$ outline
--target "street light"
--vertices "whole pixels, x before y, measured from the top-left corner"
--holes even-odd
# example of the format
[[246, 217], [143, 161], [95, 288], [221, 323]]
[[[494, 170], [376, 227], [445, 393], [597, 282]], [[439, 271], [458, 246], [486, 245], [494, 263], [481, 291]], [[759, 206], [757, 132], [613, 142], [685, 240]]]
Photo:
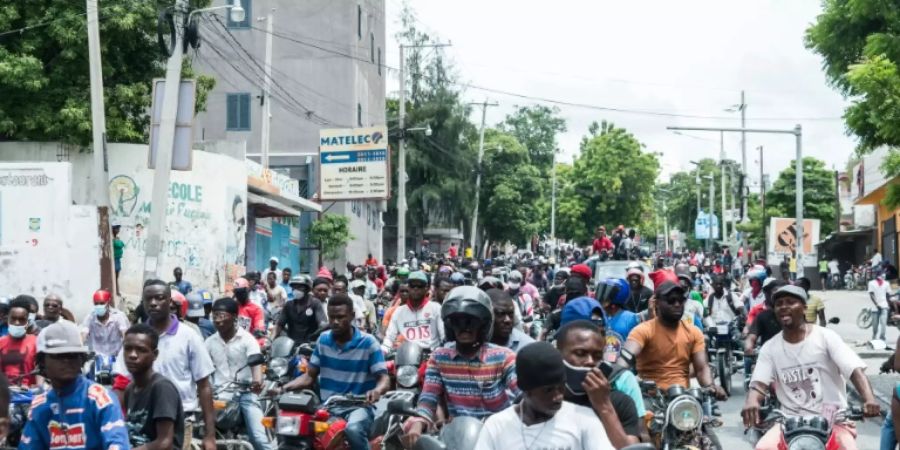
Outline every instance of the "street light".
[[703, 179], [708, 179], [710, 183], [709, 192], [709, 209], [707, 217], [707, 228], [708, 234], [707, 247], [707, 251], [711, 250], [712, 246], [713, 234], [713, 221], [714, 213], [713, 215], [714, 201], [714, 177], [708, 175], [703, 177]]
[[188, 23], [190, 23], [196, 13], [197, 14], [217, 10], [226, 9], [230, 9], [230, 20], [233, 22], [243, 22], [246, 17], [246, 11], [241, 5], [239, 0], [233, 0], [232, 4], [216, 6], [194, 10], [189, 13], [188, 19]]

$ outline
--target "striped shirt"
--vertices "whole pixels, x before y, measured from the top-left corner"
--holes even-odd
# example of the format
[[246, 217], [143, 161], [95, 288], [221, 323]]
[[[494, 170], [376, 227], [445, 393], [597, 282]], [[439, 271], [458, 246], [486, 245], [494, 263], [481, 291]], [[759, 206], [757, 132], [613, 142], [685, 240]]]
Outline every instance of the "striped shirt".
[[515, 369], [516, 354], [510, 349], [492, 344], [487, 344], [482, 346], [478, 354], [470, 358], [466, 358], [459, 354], [454, 346], [440, 347], [433, 352], [427, 364], [424, 385], [418, 401], [417, 411], [433, 421], [439, 399], [446, 399], [449, 417], [468, 416], [480, 419], [501, 411], [510, 406], [519, 393]]
[[341, 346], [333, 338], [331, 331], [324, 333], [320, 337], [308, 364], [319, 369], [319, 381], [321, 397], [323, 401], [334, 395], [342, 395], [346, 394], [363, 395], [376, 387], [378, 376], [387, 373], [385, 360], [379, 344], [372, 335], [360, 331], [354, 327], [352, 339]]

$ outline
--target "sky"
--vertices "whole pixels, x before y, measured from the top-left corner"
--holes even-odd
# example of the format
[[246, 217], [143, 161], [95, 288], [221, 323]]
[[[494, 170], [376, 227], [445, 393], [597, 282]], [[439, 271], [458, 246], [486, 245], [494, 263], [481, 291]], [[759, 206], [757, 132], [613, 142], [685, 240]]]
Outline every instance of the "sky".
[[[690, 170], [689, 160], [719, 157], [719, 133], [693, 131], [677, 135], [666, 126], [707, 127], [740, 127], [740, 113], [725, 111], [740, 103], [741, 89], [746, 93], [747, 128], [792, 129], [799, 123], [803, 128], [802, 154], [824, 160], [829, 168], [842, 170], [855, 145], [840, 118], [848, 102], [826, 82], [819, 56], [804, 47], [804, 32], [822, 11], [819, 0], [688, 0], [684, 1], [642, 0], [556, 0], [552, 2], [533, 0], [408, 0], [422, 29], [452, 46], [446, 49], [463, 83], [543, 99], [601, 107], [700, 117], [680, 117], [607, 111], [591, 108], [557, 105], [569, 129], [558, 138], [562, 161], [571, 161], [591, 121], [607, 120], [630, 131], [651, 151], [661, 153], [662, 179], [677, 171]], [[760, 171], [758, 146], [763, 146], [764, 171], [773, 179], [795, 158], [795, 137], [787, 134], [747, 134], [747, 169], [752, 185], [758, 182]], [[499, 107], [488, 108], [487, 123], [495, 126], [518, 105], [549, 103], [471, 88], [464, 89], [464, 98], [470, 102], [498, 101]], [[387, 66], [399, 66], [398, 18], [402, 0], [387, 0]], [[725, 158], [741, 161], [740, 133], [724, 134]], [[398, 84], [396, 75], [388, 84], [388, 95], [396, 95]], [[471, 121], [480, 123], [480, 108], [472, 113]]]

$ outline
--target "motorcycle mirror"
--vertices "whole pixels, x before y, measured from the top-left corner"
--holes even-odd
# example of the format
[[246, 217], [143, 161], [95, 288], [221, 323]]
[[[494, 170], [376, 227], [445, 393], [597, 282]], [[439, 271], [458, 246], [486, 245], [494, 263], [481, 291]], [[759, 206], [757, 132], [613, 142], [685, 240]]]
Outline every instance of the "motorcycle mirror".
[[265, 362], [265, 358], [261, 353], [257, 353], [248, 357], [248, 366], [251, 367], [259, 366]]
[[830, 324], [839, 324], [840, 322], [840, 318], [838, 317], [833, 317], [827, 321]]
[[[425, 435], [420, 438], [413, 447], [413, 450], [446, 450], [446, 446], [433, 436]], [[650, 448], [652, 449], [652, 445]]]

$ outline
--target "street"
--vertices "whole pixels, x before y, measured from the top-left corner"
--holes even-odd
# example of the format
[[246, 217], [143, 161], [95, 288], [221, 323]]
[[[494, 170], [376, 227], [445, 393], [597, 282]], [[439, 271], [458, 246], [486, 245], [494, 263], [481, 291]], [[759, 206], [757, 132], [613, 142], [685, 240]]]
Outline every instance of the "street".
[[[811, 294], [821, 296], [826, 306], [826, 314], [827, 318], [840, 317], [841, 323], [828, 326], [840, 334], [852, 349], [862, 356], [867, 365], [867, 372], [883, 408], [887, 408], [893, 386], [900, 380], [898, 374], [878, 375], [879, 368], [883, 361], [891, 354], [887, 351], [876, 352], [865, 346], [858, 346], [871, 338], [871, 329], [861, 330], [856, 324], [856, 318], [861, 308], [870, 304], [865, 291], [830, 291], [826, 292], [816, 291]], [[729, 449], [748, 448], [751, 444], [745, 439], [740, 413], [745, 397], [743, 386], [743, 373], [737, 373], [733, 379], [734, 391], [732, 397], [725, 402], [718, 403], [722, 413], [723, 426], [717, 430], [723, 448]], [[858, 423], [858, 437], [857, 442], [860, 450], [874, 450], [879, 448], [881, 419], [874, 419]], [[893, 347], [900, 332], [895, 328], [889, 328], [887, 334], [888, 346]]]

